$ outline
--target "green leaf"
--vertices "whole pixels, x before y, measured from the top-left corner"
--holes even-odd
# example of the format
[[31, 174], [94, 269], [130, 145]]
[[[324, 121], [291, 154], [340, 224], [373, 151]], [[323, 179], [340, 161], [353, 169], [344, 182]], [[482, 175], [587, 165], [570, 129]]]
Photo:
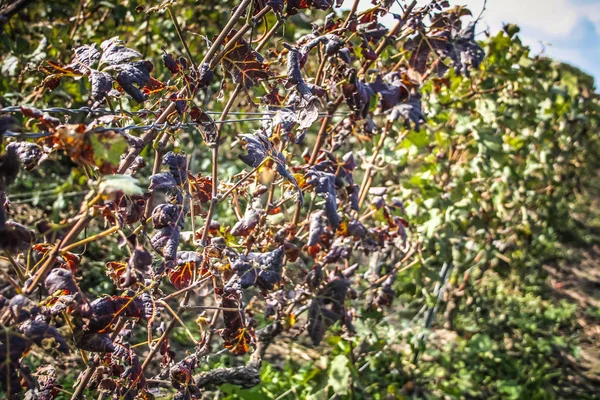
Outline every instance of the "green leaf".
[[91, 134], [90, 138], [93, 150], [93, 156], [95, 164], [99, 166], [103, 165], [105, 162], [116, 166], [120, 163], [120, 156], [126, 152], [128, 145], [124, 137], [120, 135], [108, 136], [103, 136]]
[[425, 130], [421, 130], [419, 131], [410, 131], [407, 136], [408, 140], [414, 144], [416, 146], [420, 148], [429, 145], [429, 138], [426, 131]]
[[470, 341], [470, 347], [474, 350], [481, 353], [491, 350], [492, 345], [491, 340], [489, 336], [484, 334], [475, 334]]
[[349, 381], [351, 373], [348, 367], [348, 359], [343, 355], [339, 355], [332, 359], [329, 372], [328, 384], [334, 391], [337, 395], [347, 395], [349, 392]]
[[127, 195], [141, 195], [145, 192], [138, 185], [138, 180], [128, 175], [110, 175], [105, 177], [98, 185], [98, 189], [100, 193], [105, 194], [111, 194], [118, 191], [122, 191]]

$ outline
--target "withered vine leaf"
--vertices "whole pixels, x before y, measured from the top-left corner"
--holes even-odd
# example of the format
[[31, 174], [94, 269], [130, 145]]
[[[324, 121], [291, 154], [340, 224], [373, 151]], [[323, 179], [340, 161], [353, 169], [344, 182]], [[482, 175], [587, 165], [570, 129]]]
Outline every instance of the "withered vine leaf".
[[190, 117], [194, 122], [198, 124], [197, 126], [201, 133], [203, 139], [208, 146], [212, 147], [216, 145], [217, 135], [217, 127], [213, 119], [203, 110], [197, 107], [193, 107], [190, 111]]
[[107, 73], [99, 71], [94, 70], [91, 74], [90, 78], [92, 94], [92, 98], [97, 101], [101, 101], [112, 89], [113, 85], [113, 78]]
[[[62, 76], [77, 76], [86, 75], [91, 83], [91, 98], [98, 103], [102, 102], [107, 96], [118, 95], [118, 92], [112, 90], [115, 79], [120, 87], [138, 103], [143, 103], [146, 99], [146, 94], [158, 91], [163, 88], [162, 83], [151, 78], [150, 73], [154, 68], [152, 63], [146, 60], [135, 61], [142, 57], [141, 53], [125, 46], [123, 42], [118, 37], [114, 37], [101, 43], [99, 51], [94, 45], [83, 45], [73, 49], [74, 56], [70, 64], [65, 66], [55, 63], [49, 63], [51, 67], [43, 69], [50, 75], [44, 80], [43, 86], [51, 90], [56, 89]], [[117, 72], [116, 79], [111, 75], [113, 71]]]
[[372, 86], [367, 85], [363, 82], [359, 81], [355, 70], [352, 70], [347, 79], [347, 83], [342, 83], [342, 92], [348, 106], [354, 113], [355, 119], [362, 119], [366, 117], [369, 111], [370, 101], [374, 93]]
[[258, 225], [260, 216], [261, 215], [258, 211], [253, 209], [248, 209], [243, 218], [236, 223], [232, 228], [230, 232], [233, 236], [248, 236], [254, 228]]
[[337, 229], [340, 223], [340, 218], [337, 212], [337, 197], [335, 185], [336, 178], [334, 174], [317, 170], [313, 168], [307, 172], [307, 182], [310, 184], [315, 186], [315, 192], [325, 199], [325, 212], [330, 225], [334, 230]]
[[152, 247], [157, 251], [161, 253], [166, 260], [173, 260], [175, 259], [180, 239], [180, 232], [179, 227], [175, 227], [168, 225], [161, 229], [152, 237], [151, 242]]
[[268, 137], [258, 130], [254, 135], [248, 134], [241, 135], [246, 143], [247, 154], [237, 156], [246, 164], [255, 168], [260, 166], [267, 157], [275, 163], [276, 169], [279, 174], [292, 183], [298, 192], [300, 202], [303, 202], [303, 195], [298, 183], [292, 174], [287, 170], [286, 161], [284, 155], [276, 150]]
[[83, 74], [87, 74], [97, 61], [99, 61], [101, 57], [101, 52], [97, 49], [95, 44], [90, 45], [83, 45], [79, 47], [73, 49], [74, 56], [69, 66], [75, 70], [79, 71]]
[[320, 343], [324, 336], [326, 331], [336, 322], [341, 321], [345, 318], [345, 300], [349, 285], [349, 281], [345, 278], [336, 276], [321, 289], [318, 292], [311, 302], [308, 313], [308, 332], [314, 346], [316, 346]]
[[126, 47], [123, 42], [116, 36], [101, 43], [100, 47], [102, 50], [102, 54], [100, 58], [100, 62], [112, 65], [122, 64], [142, 57], [141, 53], [137, 52], [137, 51]]
[[112, 332], [114, 326], [120, 317], [139, 318], [146, 318], [148, 314], [146, 311], [148, 304], [142, 300], [140, 296], [121, 295], [123, 296], [108, 296], [102, 297], [90, 303], [92, 313], [86, 326], [86, 330], [93, 333], [108, 333]]
[[392, 72], [385, 75], [383, 78], [379, 75], [377, 76], [375, 81], [369, 84], [369, 86], [374, 92], [379, 94], [380, 98], [380, 110], [384, 112], [399, 104], [409, 97], [409, 92], [402, 80], [402, 76], [397, 72]]
[[163, 164], [169, 168], [169, 172], [174, 179], [177, 185], [181, 185], [187, 182], [187, 166], [186, 159], [185, 155], [180, 153], [168, 152], [163, 158]]
[[449, 43], [449, 48], [446, 55], [451, 59], [457, 74], [465, 74], [468, 78], [470, 75], [470, 70], [479, 68], [485, 56], [485, 53], [481, 46], [475, 41], [475, 23], [470, 23], [466, 28], [456, 33], [455, 31]]
[[8, 152], [10, 148], [14, 150], [25, 170], [29, 171], [36, 167], [41, 161], [43, 156], [43, 151], [41, 147], [35, 143], [21, 141], [23, 142], [12, 142], [6, 147]]
[[[232, 48], [225, 53], [222, 58], [223, 68], [229, 76], [231, 76], [234, 83], [242, 84], [244, 88], [248, 89], [259, 84], [259, 82], [266, 79], [272, 75], [269, 69], [269, 65], [264, 62], [264, 58], [249, 45], [245, 40], [240, 38], [235, 43]], [[232, 30], [227, 36], [224, 42], [225, 46], [231, 40], [238, 31]]]
[[460, 15], [466, 9], [454, 8], [437, 16], [433, 21], [432, 30], [428, 36], [422, 30], [414, 37], [406, 41], [404, 45], [405, 49], [411, 51], [409, 64], [413, 69], [422, 74], [426, 72], [430, 55], [434, 54], [438, 58], [437, 71], [440, 78], [448, 68], [443, 63], [444, 58], [449, 58], [457, 74], [464, 74], [469, 77], [470, 69], [478, 69], [485, 55], [481, 47], [475, 40], [475, 22], [471, 22], [466, 28], [461, 29]]
[[312, 8], [322, 10], [327, 10], [333, 6], [334, 2], [327, 0], [287, 0], [286, 12], [289, 16], [298, 13], [298, 10]]
[[416, 131], [420, 131], [420, 124], [426, 120], [422, 110], [422, 105], [420, 97], [412, 94], [406, 102], [394, 106], [389, 113], [388, 120], [395, 121], [403, 118], [406, 126], [410, 126], [413, 124]]
[[143, 103], [147, 98], [141, 90], [150, 80], [150, 73], [153, 69], [152, 63], [148, 61], [137, 61], [131, 63], [115, 65], [113, 68], [118, 71], [116, 79], [120, 86], [138, 103]]
[[177, 253], [176, 260], [176, 267], [169, 272], [169, 279], [175, 288], [179, 290], [188, 287], [192, 282], [203, 260], [202, 256], [196, 252], [188, 251], [182, 251]]
[[63, 268], [55, 268], [49, 273], [44, 282], [45, 287], [49, 294], [53, 294], [59, 291], [61, 291], [67, 294], [75, 294], [79, 292], [78, 288], [73, 278], [71, 271]]
[[255, 285], [265, 291], [273, 290], [276, 284], [278, 284], [282, 277], [283, 262], [285, 253], [282, 246], [270, 252], [262, 253], [251, 252], [247, 255], [242, 255], [232, 263], [231, 267], [240, 278], [240, 287], [245, 288]]
[[224, 341], [225, 348], [235, 355], [242, 355], [246, 354], [254, 343], [255, 339], [254, 329], [248, 323], [244, 311], [241, 307], [240, 293], [236, 289], [226, 288], [222, 298], [221, 306], [229, 310], [223, 310], [223, 316], [224, 328], [220, 334]]

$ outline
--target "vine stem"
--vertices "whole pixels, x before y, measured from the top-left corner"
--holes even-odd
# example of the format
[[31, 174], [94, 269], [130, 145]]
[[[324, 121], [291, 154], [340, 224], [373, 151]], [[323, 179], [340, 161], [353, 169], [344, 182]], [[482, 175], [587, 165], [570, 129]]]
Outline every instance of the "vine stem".
[[194, 283], [187, 287], [172, 293], [164, 297], [162, 300], [165, 301], [176, 297], [187, 292], [200, 286], [213, 277], [211, 276], [213, 275], [203, 275], [201, 279], [200, 279]]
[[26, 277], [18, 263], [16, 262], [12, 256], [12, 255], [7, 252], [5, 252], [7, 258], [14, 271], [22, 285], [26, 280]]
[[[202, 234], [201, 241], [201, 246], [206, 246], [207, 242], [208, 232], [218, 201], [218, 151], [220, 146], [219, 142], [222, 130], [222, 124], [219, 124], [216, 133], [216, 143], [212, 150], [212, 180], [211, 201]], [[241, 93], [242, 85], [238, 84], [234, 90], [223, 110], [219, 120], [223, 121], [227, 116], [238, 96]]]
[[315, 78], [315, 84], [316, 86], [320, 86], [321, 84], [321, 80], [323, 73], [324, 68], [325, 70], [325, 65], [328, 59], [328, 57], [326, 56], [324, 57], [323, 57], [319, 65]]
[[30, 284], [22, 291], [26, 294], [31, 294], [37, 286], [49, 271], [54, 264], [55, 258], [60, 252], [62, 248], [67, 246], [80, 234], [93, 218], [89, 215], [87, 215], [80, 219], [71, 229], [65, 237], [65, 238], [58, 242], [50, 252], [50, 254], [32, 279]]
[[[133, 387], [144, 374], [153, 359], [156, 355], [160, 349], [162, 345], [167, 338], [171, 331], [178, 323], [178, 318], [172, 318], [169, 324], [154, 346], [152, 346], [150, 351], [142, 364], [140, 372], [137, 379], [132, 382], [124, 396], [125, 397], [129, 391], [133, 390]], [[181, 310], [186, 307], [190, 297], [190, 292], [188, 291], [185, 296], [179, 309]]]
[[173, 23], [175, 27], [180, 40], [182, 43], [190, 60], [195, 68], [197, 69], [198, 67], [191, 52], [187, 43], [184, 38], [182, 30], [176, 17], [171, 6], [167, 6], [167, 10], [168, 10]]
[[[74, 339], [75, 336], [75, 328], [70, 318], [69, 314], [65, 311], [63, 311], [62, 314], [63, 318], [68, 326]], [[83, 362], [86, 366], [88, 364], [89, 360], [89, 358], [87, 354], [83, 349], [79, 349], [80, 354]]]
[[[222, 123], [217, 123], [216, 145], [212, 150], [212, 182], [211, 201], [202, 234], [201, 241], [201, 246], [206, 246], [207, 242], [209, 227], [215, 212], [216, 206], [219, 201], [218, 196], [218, 159], [219, 141], [223, 127]], [[220, 122], [226, 118], [242, 90], [242, 84], [238, 84], [234, 90], [230, 98], [224, 108], [219, 119]], [[268, 41], [276, 32], [280, 24], [276, 24], [265, 36], [255, 50], [260, 51], [268, 42]], [[221, 53], [221, 57], [227, 50], [227, 46], [237, 41], [236, 37], [242, 32], [244, 33], [251, 27], [246, 23], [238, 32], [235, 37], [231, 39]], [[260, 18], [270, 11], [271, 7], [267, 6], [258, 13], [255, 18]]]
[[221, 196], [219, 197], [218, 202], [220, 202], [224, 200], [238, 187], [249, 178], [265, 164], [270, 158], [266, 157], [259, 165], [248, 172], [238, 181], [229, 189]]
[[354, 16], [358, 8], [358, 7], [360, 0], [354, 0], [348, 15], [343, 25], [344, 28], [348, 26], [351, 20]]
[[238, 308], [227, 307], [213, 306], [212, 306], [186, 306], [185, 309], [196, 310], [215, 310], [231, 312], [237, 312], [242, 310]]
[[373, 152], [370, 160], [365, 172], [361, 186], [359, 192], [359, 208], [361, 208], [366, 198], [369, 189], [373, 179], [372, 172], [374, 164], [380, 152], [383, 147], [385, 140], [392, 126], [392, 122], [388, 121], [384, 127], [380, 138], [378, 143]]
[[257, 46], [256, 50], [259, 51], [266, 45], [268, 41], [284, 23], [286, 21], [283, 19], [279, 19], [271, 29], [261, 40]]
[[[189, 198], [190, 216], [191, 220], [192, 238], [192, 243], [196, 243], [195, 237], [196, 227], [195, 219], [196, 217], [194, 207], [194, 199], [191, 180], [187, 179], [187, 190], [189, 194]], [[188, 169], [189, 173], [193, 175], [191, 168], [193, 163], [194, 153], [193, 153], [189, 160], [188, 165]], [[194, 281], [196, 278], [196, 270], [194, 270]]]
[[192, 334], [185, 324], [178, 315], [178, 313], [173, 310], [168, 304], [167, 302], [163, 301], [158, 301], [166, 308], [173, 318], [175, 320], [179, 323], [193, 343], [197, 346], [198, 342]]
[[[249, 23], [244, 24], [231, 39], [229, 39], [227, 43], [218, 55], [216, 55], [209, 65], [212, 70], [219, 62], [223, 57], [228, 52], [234, 47], [236, 42], [253, 26], [254, 22], [259, 20], [265, 16], [271, 9], [271, 6], [266, 6], [258, 12], [252, 19], [252, 23], [248, 24]], [[265, 44], [269, 37], [265, 35], [266, 40], [262, 39]], [[271, 32], [269, 31], [267, 35]], [[258, 52], [258, 46], [257, 49]]]
[[15, 281], [8, 273], [2, 270], [0, 270], [0, 275], [14, 288], [17, 294], [21, 294], [22, 293], [22, 289], [20, 284]]
[[365, 62], [361, 68], [359, 74], [364, 74], [370, 67], [379, 57], [383, 51], [389, 43], [392, 36], [396, 35], [401, 29], [404, 25], [411, 13], [414, 8], [417, 4], [417, 0], [413, 0], [413, 1], [405, 10], [401, 18], [392, 29], [388, 32], [375, 51], [377, 57], [375, 57], [372, 59], [365, 60]]
[[243, 0], [238, 7], [221, 32], [210, 47], [202, 60], [201, 65], [209, 62], [213, 57], [216, 53], [218, 49], [237, 21], [246, 9], [248, 5], [252, 0]]
[[[149, 129], [142, 137], [140, 144], [132, 147], [125, 158], [121, 162], [117, 170], [116, 174], [124, 174], [134, 161], [135, 159], [147, 145], [155, 140], [160, 131], [157, 129]], [[157, 118], [154, 124], [164, 124], [168, 117], [176, 112], [175, 102], [171, 102]], [[184, 98], [187, 93], [187, 87], [185, 87], [177, 94], [177, 98]]]
[[70, 245], [61, 247], [60, 253], [63, 254], [75, 248], [98, 239], [109, 235], [116, 232], [120, 229], [118, 226], [113, 226], [107, 230], [81, 240]]
[[314, 165], [318, 157], [321, 148], [325, 141], [327, 134], [327, 130], [335, 112], [342, 102], [344, 96], [340, 95], [331, 106], [327, 114], [323, 119], [311, 156], [309, 163], [310, 165]]

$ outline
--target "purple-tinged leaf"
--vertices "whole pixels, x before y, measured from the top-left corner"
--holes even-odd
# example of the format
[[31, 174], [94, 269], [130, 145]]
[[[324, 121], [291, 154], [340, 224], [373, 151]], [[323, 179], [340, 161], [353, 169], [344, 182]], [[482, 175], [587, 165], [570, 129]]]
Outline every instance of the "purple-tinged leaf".
[[123, 45], [124, 42], [118, 39], [118, 37], [114, 37], [101, 43], [102, 55], [99, 62], [114, 65], [121, 64], [143, 57], [140, 53], [135, 50], [128, 48]]
[[91, 96], [95, 101], [99, 101], [103, 100], [112, 89], [113, 78], [107, 73], [94, 70], [91, 74], [90, 79], [92, 92]]
[[164, 190], [170, 190], [174, 189], [177, 185], [177, 181], [170, 173], [166, 172], [161, 172], [163, 173], [158, 173], [154, 175], [150, 176], [150, 180], [149, 191]]

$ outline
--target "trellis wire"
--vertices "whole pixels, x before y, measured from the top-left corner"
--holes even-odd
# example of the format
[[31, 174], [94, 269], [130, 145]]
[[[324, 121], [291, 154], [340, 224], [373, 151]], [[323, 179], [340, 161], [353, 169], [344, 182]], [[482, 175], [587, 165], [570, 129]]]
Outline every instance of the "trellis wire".
[[[95, 109], [88, 107], [73, 108], [53, 107], [42, 109], [36, 109], [42, 112], [51, 114], [54, 113], [71, 114], [69, 115], [78, 114], [109, 115], [115, 115], [124, 114], [128, 116], [145, 116], [149, 114], [153, 115], [157, 115], [161, 112], [147, 109], [141, 109], [136, 111], [120, 110], [112, 110], [103, 108]], [[278, 111], [237, 111], [239, 112], [232, 111], [227, 114], [238, 115], [276, 115]], [[22, 113], [21, 106], [10, 106], [0, 109], [0, 114], [5, 113]], [[206, 114], [213, 115], [220, 115], [221, 111], [205, 111]], [[340, 113], [335, 113], [336, 116], [345, 116], [348, 114]], [[330, 114], [324, 113], [319, 113], [319, 116], [327, 116]], [[277, 108], [272, 106], [270, 107]]]
[[[186, 123], [168, 124], [133, 125], [129, 125], [124, 127], [98, 127], [85, 132], [88, 133], [103, 133], [108, 132], [125, 133], [126, 131], [155, 129], [159, 130], [188, 128], [200, 125], [199, 123], [191, 122]], [[54, 133], [46, 131], [38, 132], [16, 132], [8, 130], [4, 134], [4, 136], [11, 137], [40, 138], [54, 135]], [[240, 122], [271, 120], [273, 118], [246, 118], [244, 119], [233, 119], [221, 121], [215, 121], [215, 124], [220, 124]]]
[[[130, 116], [138, 116], [151, 114], [158, 115], [158, 111], [143, 109], [136, 111], [130, 111], [122, 110], [117, 112], [107, 109], [93, 109], [89, 107], [73, 108], [51, 107], [43, 109], [35, 109], [41, 112], [47, 113], [76, 114], [113, 115], [124, 114]], [[201, 124], [194, 122], [186, 122], [188, 123], [166, 124], [134, 125], [130, 125], [123, 127], [98, 127], [87, 132], [94, 133], [112, 132], [123, 133], [132, 130], [145, 130], [156, 129], [160, 130], [171, 129], [178, 129], [198, 126]], [[231, 112], [228, 114], [239, 115], [250, 115], [271, 116], [263, 118], [252, 118], [230, 119], [222, 121], [214, 121], [215, 124], [223, 124], [240, 122], [263, 121], [272, 120], [277, 113], [276, 111], [265, 111], [261, 112]], [[3, 135], [9, 137], [41, 138], [53, 135], [53, 133], [45, 131], [39, 132], [16, 132], [8, 130]], [[24, 113], [20, 106], [11, 106], [0, 109], [0, 114], [13, 113]], [[221, 113], [216, 111], [207, 111], [204, 113], [216, 115]], [[319, 113], [319, 116], [328, 116], [328, 113]], [[347, 114], [337, 113], [333, 115], [345, 116]]]

